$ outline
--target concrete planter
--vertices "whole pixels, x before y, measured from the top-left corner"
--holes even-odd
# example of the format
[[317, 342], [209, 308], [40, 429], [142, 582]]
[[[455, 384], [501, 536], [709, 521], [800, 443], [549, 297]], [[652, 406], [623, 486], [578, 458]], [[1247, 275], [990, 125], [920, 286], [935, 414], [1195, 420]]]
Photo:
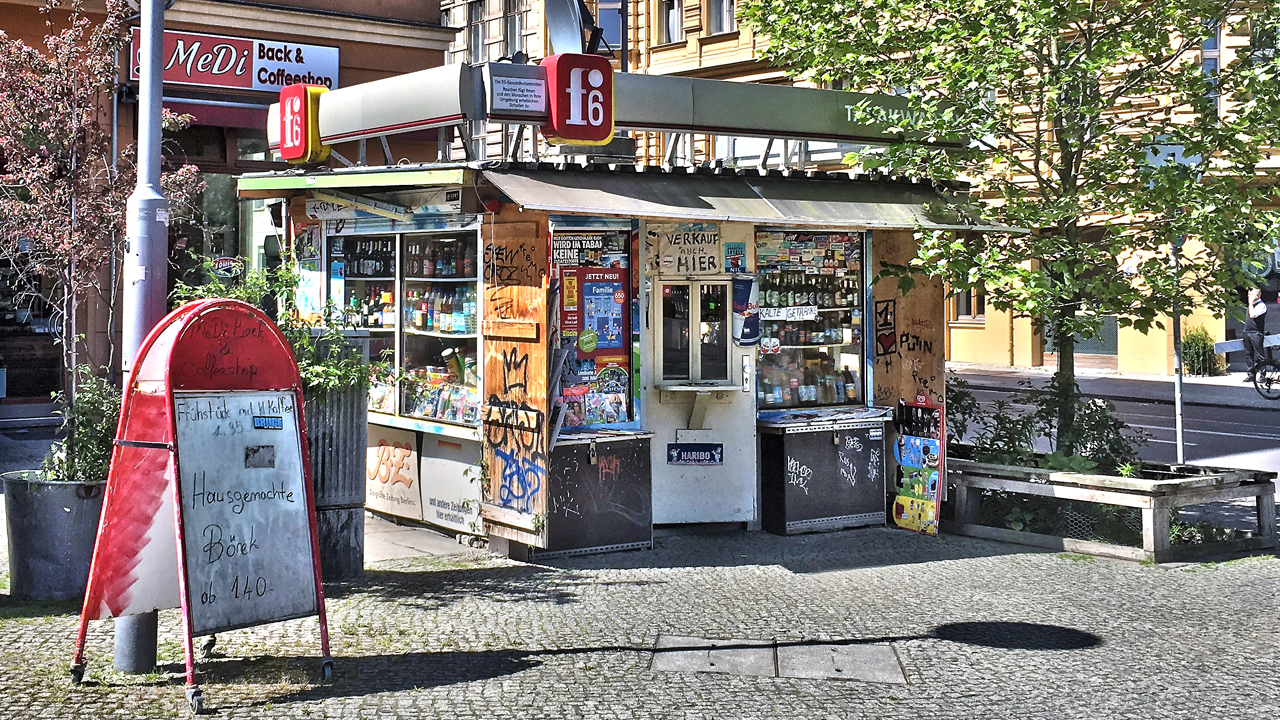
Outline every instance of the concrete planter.
[[10, 594], [14, 599], [44, 601], [66, 601], [82, 599], [87, 582], [103, 501], [103, 485], [43, 481], [38, 471], [17, 471], [3, 474], [6, 509], [10, 576]]

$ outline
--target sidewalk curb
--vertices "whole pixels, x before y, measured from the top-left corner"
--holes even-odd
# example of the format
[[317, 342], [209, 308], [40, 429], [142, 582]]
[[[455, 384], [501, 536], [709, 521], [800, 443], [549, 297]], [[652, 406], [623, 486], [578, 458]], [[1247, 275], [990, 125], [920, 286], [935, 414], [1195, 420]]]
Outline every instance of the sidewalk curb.
[[0, 431], [7, 430], [21, 429], [39, 427], [55, 427], [62, 424], [63, 418], [56, 416], [40, 417], [8, 418], [0, 419]]
[[[1183, 406], [1214, 407], [1232, 409], [1246, 408], [1263, 410], [1272, 409], [1280, 409], [1280, 401], [1270, 401], [1260, 396], [1244, 404], [1238, 403], [1209, 402], [1194, 400], [1187, 400], [1184, 395]], [[1164, 398], [1118, 395], [1096, 392], [1081, 388], [1081, 396], [1107, 399], [1113, 401], [1139, 403], [1149, 403], [1173, 406], [1175, 403], [1172, 397]], [[1005, 393], [1022, 392], [1026, 390], [1017, 386], [1005, 387], [994, 385], [980, 385], [969, 382], [969, 389]], [[1037, 388], [1031, 391], [1042, 394], [1045, 390]]]

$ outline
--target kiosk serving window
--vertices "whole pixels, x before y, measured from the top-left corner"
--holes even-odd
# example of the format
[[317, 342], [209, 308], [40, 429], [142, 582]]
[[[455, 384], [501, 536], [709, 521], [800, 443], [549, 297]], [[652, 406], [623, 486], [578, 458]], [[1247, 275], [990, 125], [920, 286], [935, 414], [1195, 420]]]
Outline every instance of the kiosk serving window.
[[661, 380], [665, 383], [729, 383], [730, 283], [726, 281], [681, 281], [659, 283], [661, 317], [659, 345], [661, 349]]
[[390, 361], [399, 372], [395, 378], [371, 383], [368, 409], [378, 413], [451, 426], [465, 438], [473, 435], [480, 422], [479, 311], [479, 233], [470, 228], [406, 233], [365, 233], [350, 230], [342, 235], [326, 233], [329, 299], [341, 309], [346, 324], [370, 332], [370, 357]]

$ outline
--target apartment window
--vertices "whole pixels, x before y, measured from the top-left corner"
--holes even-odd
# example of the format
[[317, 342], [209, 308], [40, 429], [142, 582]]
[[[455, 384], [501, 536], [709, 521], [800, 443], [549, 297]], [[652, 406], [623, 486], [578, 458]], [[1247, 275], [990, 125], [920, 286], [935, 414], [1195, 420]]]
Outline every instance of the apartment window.
[[519, 9], [520, 0], [503, 0], [504, 55], [509, 58], [516, 53], [524, 50], [522, 17]]
[[1251, 42], [1252, 56], [1255, 62], [1266, 64], [1275, 62], [1277, 55], [1277, 50], [1280, 45], [1280, 25], [1268, 23], [1261, 20], [1254, 25], [1251, 35]]
[[671, 43], [680, 41], [684, 39], [682, 23], [683, 19], [682, 0], [661, 0], [658, 4], [659, 12], [660, 42], [665, 43]]
[[708, 16], [707, 21], [709, 34], [715, 34], [731, 32], [736, 29], [734, 0], [709, 0], [707, 7]]
[[662, 356], [661, 381], [668, 383], [700, 383], [729, 384], [730, 285], [726, 282], [692, 282], [659, 283], [661, 322], [658, 341]]
[[619, 50], [622, 45], [622, 0], [600, 0], [597, 7], [596, 18], [596, 23], [603, 31], [602, 38], [611, 50]]
[[1202, 66], [1207, 85], [1206, 98], [1210, 99], [1215, 115], [1220, 111], [1220, 101], [1216, 78], [1220, 67], [1220, 53], [1219, 28], [1216, 23], [1210, 23], [1208, 27], [1208, 35], [1202, 44]]
[[467, 5], [467, 27], [468, 61], [472, 63], [480, 63], [486, 60], [485, 42], [485, 28], [483, 4], [480, 0], [474, 0]]
[[959, 293], [954, 297], [955, 305], [954, 319], [958, 321], [980, 321], [985, 319], [985, 288], [973, 288]]

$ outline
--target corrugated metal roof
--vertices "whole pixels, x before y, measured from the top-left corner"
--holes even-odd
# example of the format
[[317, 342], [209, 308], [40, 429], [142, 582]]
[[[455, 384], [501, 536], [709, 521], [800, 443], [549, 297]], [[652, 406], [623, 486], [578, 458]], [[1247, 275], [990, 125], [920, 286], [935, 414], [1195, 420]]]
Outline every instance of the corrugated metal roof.
[[599, 170], [547, 169], [543, 166], [506, 165], [484, 168], [482, 178], [526, 209], [597, 215], [742, 222], [776, 225], [987, 231], [1018, 231], [985, 222], [963, 199], [925, 183], [889, 180], [833, 179], [831, 174], [769, 173], [706, 170], [699, 172], [620, 169], [609, 171]]

